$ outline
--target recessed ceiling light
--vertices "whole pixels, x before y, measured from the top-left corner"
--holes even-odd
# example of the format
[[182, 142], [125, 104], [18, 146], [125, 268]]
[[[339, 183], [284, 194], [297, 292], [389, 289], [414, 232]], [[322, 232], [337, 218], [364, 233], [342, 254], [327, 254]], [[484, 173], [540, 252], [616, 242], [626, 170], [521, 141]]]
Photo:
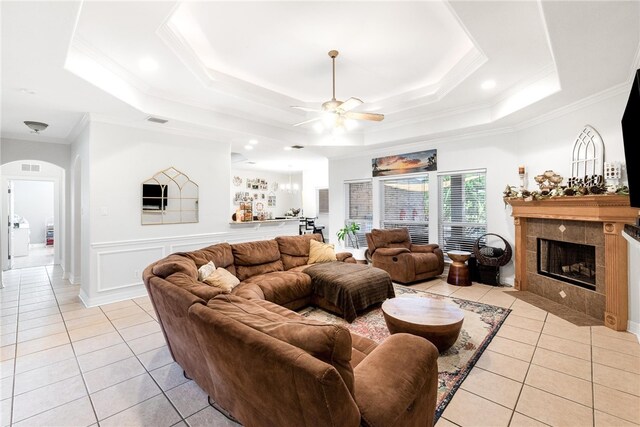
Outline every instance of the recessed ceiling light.
[[292, 147], [290, 146], [285, 146], [284, 149], [286, 151], [291, 151], [292, 149]]
[[247, 150], [253, 150], [254, 147], [251, 145], [246, 145], [243, 147]]
[[322, 123], [318, 122], [316, 122], [313, 127], [313, 128], [316, 132], [321, 133], [324, 129], [324, 127]]
[[143, 57], [138, 61], [138, 65], [141, 71], [144, 72], [152, 72], [157, 70], [158, 68], [158, 63], [153, 58], [149, 57]]
[[20, 91], [20, 92], [24, 94], [35, 95], [36, 93], [36, 91], [32, 89], [25, 88], [21, 88]]
[[486, 80], [481, 84], [481, 88], [484, 90], [490, 90], [496, 87], [496, 84], [495, 80]]
[[251, 139], [249, 142], [249, 144], [253, 145], [257, 145], [258, 143], [259, 142], [255, 139]]

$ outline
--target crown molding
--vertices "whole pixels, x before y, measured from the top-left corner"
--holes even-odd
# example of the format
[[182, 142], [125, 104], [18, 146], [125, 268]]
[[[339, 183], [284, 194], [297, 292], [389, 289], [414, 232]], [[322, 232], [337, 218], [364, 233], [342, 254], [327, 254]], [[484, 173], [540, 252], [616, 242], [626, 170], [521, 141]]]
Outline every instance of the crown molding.
[[197, 130], [190, 130], [179, 128], [165, 124], [153, 124], [145, 122], [133, 122], [120, 118], [101, 114], [91, 113], [89, 119], [90, 122], [94, 122], [120, 126], [138, 130], [149, 131], [173, 135], [197, 138], [215, 142], [229, 144], [211, 136], [211, 133]]
[[25, 134], [13, 132], [2, 132], [0, 135], [0, 139], [7, 139], [25, 141], [32, 142], [36, 142], [51, 143], [63, 145], [70, 145], [71, 142], [64, 138], [49, 137], [41, 134]]
[[77, 138], [84, 130], [89, 124], [90, 117], [89, 113], [84, 113], [80, 120], [77, 122], [67, 135], [65, 139], [71, 143], [77, 139]]
[[518, 131], [526, 129], [563, 116], [618, 95], [628, 92], [631, 82], [625, 82], [589, 96], [536, 117], [535, 118], [523, 121], [514, 126], [514, 129]]
[[[364, 154], [374, 156], [387, 155], [390, 150], [408, 152], [412, 150], [418, 151], [427, 149], [438, 148], [443, 145], [483, 137], [509, 134], [514, 132], [514, 128], [510, 127], [503, 127], [494, 129], [485, 129], [447, 136], [436, 136], [431, 138], [427, 136], [422, 136], [410, 139], [416, 139], [410, 142], [403, 140], [389, 142], [383, 144], [389, 144], [379, 148], [367, 150]], [[364, 152], [360, 152], [330, 157], [329, 160], [341, 160], [362, 157]]]

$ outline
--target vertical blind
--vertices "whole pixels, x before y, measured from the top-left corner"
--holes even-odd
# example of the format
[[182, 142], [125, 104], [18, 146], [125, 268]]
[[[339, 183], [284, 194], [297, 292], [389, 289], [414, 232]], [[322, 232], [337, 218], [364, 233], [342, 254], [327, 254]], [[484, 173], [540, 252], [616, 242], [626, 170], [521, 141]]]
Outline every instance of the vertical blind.
[[381, 223], [382, 228], [398, 228], [403, 227], [408, 229], [413, 243], [418, 244], [427, 244], [429, 240], [429, 190], [428, 175], [415, 177], [381, 180], [381, 187], [382, 208]]
[[372, 227], [373, 208], [372, 199], [372, 181], [353, 182], [345, 182], [346, 206], [346, 220], [347, 224], [355, 222], [360, 225], [360, 231], [356, 234], [360, 247], [367, 247], [365, 233], [371, 231]]
[[472, 172], [439, 175], [439, 244], [444, 251], [457, 250], [471, 251], [476, 240], [486, 232], [487, 227], [486, 204], [486, 175], [484, 171]]

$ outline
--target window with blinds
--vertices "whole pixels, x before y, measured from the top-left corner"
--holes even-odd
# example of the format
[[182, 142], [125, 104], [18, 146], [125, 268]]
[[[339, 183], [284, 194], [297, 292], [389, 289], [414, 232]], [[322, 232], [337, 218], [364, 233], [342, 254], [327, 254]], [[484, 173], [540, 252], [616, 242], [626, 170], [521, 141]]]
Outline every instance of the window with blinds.
[[429, 190], [428, 175], [415, 177], [381, 180], [381, 202], [381, 228], [398, 228], [403, 227], [408, 229], [413, 243], [418, 244], [427, 244], [429, 240]]
[[329, 190], [327, 189], [318, 189], [318, 213], [321, 214], [329, 214]]
[[365, 233], [370, 232], [372, 228], [373, 211], [372, 194], [372, 180], [367, 181], [355, 182], [345, 182], [346, 208], [346, 223], [349, 224], [355, 222], [360, 224], [360, 231], [356, 234], [360, 247], [367, 247], [366, 238]]
[[482, 171], [446, 174], [439, 176], [439, 192], [440, 196], [439, 207], [439, 244], [445, 253], [451, 250], [458, 250], [471, 251], [476, 240], [486, 232], [487, 226], [486, 203], [486, 173]]

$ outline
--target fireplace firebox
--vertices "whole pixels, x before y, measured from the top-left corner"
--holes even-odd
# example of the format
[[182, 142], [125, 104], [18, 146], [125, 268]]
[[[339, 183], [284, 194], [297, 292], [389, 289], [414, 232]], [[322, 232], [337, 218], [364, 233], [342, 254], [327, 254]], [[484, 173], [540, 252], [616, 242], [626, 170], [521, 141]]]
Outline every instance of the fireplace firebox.
[[539, 274], [543, 275], [591, 290], [596, 291], [596, 275], [595, 246], [575, 243], [537, 238], [537, 269]]

